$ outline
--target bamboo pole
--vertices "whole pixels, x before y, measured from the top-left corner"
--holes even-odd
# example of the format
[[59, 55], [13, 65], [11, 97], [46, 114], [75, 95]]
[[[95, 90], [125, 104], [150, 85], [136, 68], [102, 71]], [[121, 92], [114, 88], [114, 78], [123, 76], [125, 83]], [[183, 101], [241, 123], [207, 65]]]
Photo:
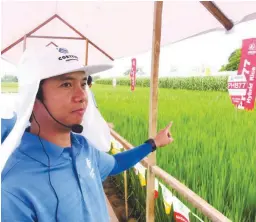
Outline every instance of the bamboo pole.
[[[41, 24], [31, 31], [27, 33], [27, 36], [29, 36], [34, 33], [38, 30], [40, 29], [51, 21], [55, 18], [56, 18], [56, 15], [55, 15], [51, 17]], [[3, 54], [8, 51], [19, 43], [25, 38], [23, 37], [22, 37], [16, 41], [1, 51], [1, 54]]]
[[57, 36], [44, 36], [30, 35], [32, 36], [28, 36], [28, 38], [32, 38], [47, 39], [58, 39], [73, 40], [85, 40], [85, 38], [79, 37], [71, 37]]
[[27, 35], [24, 35], [23, 42], [23, 53], [26, 49], [27, 41]]
[[88, 42], [102, 53], [111, 60], [114, 61], [114, 58], [113, 58], [109, 55], [103, 50], [98, 46], [95, 44], [80, 32], [71, 25], [66, 21], [58, 15], [55, 16], [66, 25], [69, 27], [80, 36], [83, 37], [83, 38], [88, 40]]
[[215, 221], [230, 222], [230, 220], [210, 205], [204, 200], [188, 188], [183, 184], [163, 170], [160, 167], [156, 166], [152, 166], [152, 170], [155, 174], [157, 176], [162, 179], [171, 187], [184, 197], [187, 200], [195, 207], [200, 211], [204, 213], [204, 215], [208, 217], [211, 221]]
[[[208, 217], [211, 221], [230, 222], [230, 220], [226, 217], [223, 214], [213, 207], [199, 196], [179, 181], [163, 170], [160, 167], [156, 166], [152, 166], [149, 164], [149, 160], [148, 158], [144, 158], [141, 162], [141, 164], [145, 167], [151, 168], [151, 171], [160, 179], [161, 179], [166, 182], [166, 184], [176, 191], [196, 208], [204, 215]], [[121, 143], [126, 150], [132, 149], [134, 146], [127, 141], [125, 139], [112, 129], [111, 130], [110, 128], [111, 134], [117, 141]]]
[[[156, 135], [157, 131], [157, 119], [158, 97], [158, 79], [159, 63], [159, 59], [161, 40], [161, 33], [162, 13], [163, 1], [155, 1], [154, 4], [154, 16], [153, 27], [152, 50], [151, 72], [150, 89], [150, 97], [149, 120], [149, 137], [152, 138]], [[155, 218], [155, 202], [154, 198], [155, 176], [149, 167], [147, 173], [147, 188], [146, 211], [146, 222], [154, 222]], [[156, 165], [156, 152], [154, 152], [148, 156], [148, 160], [150, 165]]]
[[87, 67], [88, 63], [88, 42], [89, 44], [88, 39], [86, 39], [86, 46], [85, 59], [85, 64]]
[[56, 47], [58, 47], [58, 45], [57, 45], [53, 42], [51, 42], [47, 44], [46, 47], [50, 46], [51, 44], [55, 46]]
[[213, 1], [200, 1], [200, 2], [214, 17], [224, 26], [227, 31], [231, 30], [233, 28], [234, 24], [223, 12]]
[[125, 198], [125, 209], [126, 221], [128, 221], [128, 191], [127, 176], [127, 171], [124, 171], [124, 184]]

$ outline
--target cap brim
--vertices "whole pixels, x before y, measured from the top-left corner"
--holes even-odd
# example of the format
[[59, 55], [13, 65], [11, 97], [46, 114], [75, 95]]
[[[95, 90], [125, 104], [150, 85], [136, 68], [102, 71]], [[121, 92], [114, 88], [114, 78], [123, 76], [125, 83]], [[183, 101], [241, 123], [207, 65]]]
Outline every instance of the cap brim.
[[[43, 72], [43, 76], [40, 77], [40, 81], [41, 80], [49, 78], [56, 76], [62, 75], [75, 72], [80, 72], [78, 71], [84, 72], [86, 77], [93, 74], [102, 72], [110, 69], [113, 68], [113, 65], [105, 64], [102, 64], [98, 65], [94, 65], [84, 66], [78, 65], [77, 67], [75, 66], [69, 68], [71, 69], [62, 70], [61, 72], [51, 73]], [[32, 78], [27, 78], [27, 75], [26, 76], [26, 79], [30, 79]], [[24, 76], [25, 76], [25, 75], [21, 75]], [[29, 73], [25, 73], [27, 74]]]
[[90, 65], [71, 70], [68, 72], [67, 73], [82, 71], [84, 71], [86, 75], [87, 76], [101, 72], [108, 70], [114, 67], [112, 66], [114, 65], [105, 64], [101, 64], [99, 65]]

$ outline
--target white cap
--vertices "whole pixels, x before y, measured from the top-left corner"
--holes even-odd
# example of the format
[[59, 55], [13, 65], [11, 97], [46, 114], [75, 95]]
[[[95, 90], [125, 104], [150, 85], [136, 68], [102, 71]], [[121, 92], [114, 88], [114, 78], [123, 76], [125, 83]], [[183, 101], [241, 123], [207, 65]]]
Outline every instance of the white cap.
[[92, 65], [84, 66], [78, 57], [78, 56], [64, 48], [47, 47], [43, 47], [35, 50], [26, 50], [23, 54], [21, 59], [18, 65], [17, 76], [23, 79], [24, 78], [40, 79], [40, 80], [49, 78], [55, 76], [73, 72], [81, 71], [85, 72], [86, 76], [96, 73], [104, 71], [112, 68], [112, 65]]

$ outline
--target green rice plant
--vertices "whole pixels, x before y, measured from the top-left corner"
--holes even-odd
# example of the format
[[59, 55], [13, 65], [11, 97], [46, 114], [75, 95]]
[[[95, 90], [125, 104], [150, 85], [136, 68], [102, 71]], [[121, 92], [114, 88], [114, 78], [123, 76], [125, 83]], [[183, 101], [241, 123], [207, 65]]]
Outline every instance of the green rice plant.
[[[256, 126], [256, 115], [255, 111], [248, 112], [234, 109], [227, 92], [215, 91], [198, 91], [179, 89], [173, 89], [159, 88], [158, 115], [158, 129], [165, 127], [171, 120], [173, 121], [172, 134], [175, 140], [171, 145], [157, 150], [157, 163], [160, 167], [180, 181], [233, 221], [246, 222], [256, 221], [256, 191], [255, 187], [256, 181], [255, 167], [256, 159]], [[145, 141], [148, 137], [149, 88], [137, 87], [133, 93], [128, 86], [118, 86], [114, 89], [112, 86], [95, 84], [92, 89], [94, 93], [101, 112], [106, 120], [114, 123], [115, 130], [135, 146], [139, 145]], [[129, 204], [134, 207], [134, 212], [138, 214], [141, 221], [145, 221], [145, 187], [140, 187], [138, 178], [133, 172], [129, 172]], [[172, 220], [164, 212], [163, 202], [160, 197], [156, 202], [156, 221], [162, 222]], [[179, 195], [173, 191], [191, 210], [207, 221], [205, 217], [196, 210]]]

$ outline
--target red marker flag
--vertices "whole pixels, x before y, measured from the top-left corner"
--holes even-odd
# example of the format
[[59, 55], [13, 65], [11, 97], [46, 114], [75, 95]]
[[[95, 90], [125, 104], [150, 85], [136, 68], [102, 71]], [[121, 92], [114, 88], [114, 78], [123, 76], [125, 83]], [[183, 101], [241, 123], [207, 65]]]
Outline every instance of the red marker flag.
[[130, 74], [131, 84], [131, 91], [134, 91], [135, 90], [136, 80], [136, 60], [134, 57], [132, 60], [132, 65]]

